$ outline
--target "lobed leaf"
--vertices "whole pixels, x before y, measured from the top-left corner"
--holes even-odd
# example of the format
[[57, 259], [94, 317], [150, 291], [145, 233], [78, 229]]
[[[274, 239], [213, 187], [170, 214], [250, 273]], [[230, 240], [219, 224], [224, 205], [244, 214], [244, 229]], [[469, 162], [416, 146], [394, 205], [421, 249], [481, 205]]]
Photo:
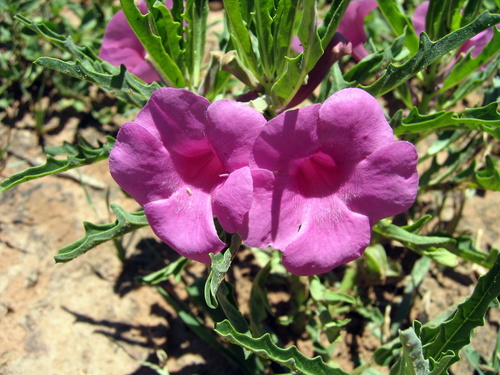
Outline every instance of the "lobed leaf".
[[54, 258], [57, 263], [63, 262], [67, 262], [85, 253], [100, 244], [119, 237], [148, 225], [147, 218], [142, 210], [134, 213], [128, 213], [116, 204], [111, 204], [111, 207], [117, 219], [114, 223], [102, 224], [95, 224], [88, 222], [84, 222], [85, 235], [75, 242], [60, 249]]
[[443, 93], [460, 83], [463, 79], [484, 65], [495, 56], [497, 55], [500, 48], [500, 31], [495, 27], [493, 27], [494, 34], [492, 39], [488, 42], [479, 55], [475, 58], [470, 57], [472, 51], [468, 51], [467, 55], [458, 62], [454, 64], [449, 75], [443, 83], [441, 88], [439, 89], [438, 94]]
[[135, 4], [133, 0], [120, 0], [123, 11], [128, 21], [134, 32], [149, 55], [152, 63], [160, 76], [172, 87], [181, 88], [185, 87], [186, 83], [182, 72], [176, 63], [166, 51], [163, 45], [161, 37], [152, 32], [148, 18], [148, 15], [142, 15], [140, 11]]
[[[412, 22], [410, 20], [398, 6], [396, 2], [390, 1], [384, 1], [378, 0], [378, 6], [385, 18], [389, 23], [391, 27], [395, 32], [397, 36], [400, 36], [406, 34], [404, 41], [406, 46], [412, 54], [417, 52], [419, 45], [419, 39], [415, 33]], [[406, 33], [406, 29], [410, 29], [408, 33]]]
[[446, 365], [447, 368], [460, 359], [459, 352], [464, 346], [470, 343], [470, 336], [475, 328], [484, 324], [484, 317], [489, 308], [490, 304], [500, 296], [500, 256], [498, 256], [492, 268], [484, 275], [480, 277], [476, 286], [471, 296], [459, 305], [450, 318], [437, 327], [431, 327], [423, 326], [421, 329], [421, 338], [424, 345], [424, 354], [427, 359], [432, 358], [435, 362], [439, 362], [442, 358], [452, 352], [453, 356]]
[[67, 75], [96, 84], [106, 91], [112, 94], [121, 100], [129, 103], [139, 108], [143, 107], [154, 91], [161, 87], [158, 83], [146, 84], [126, 70], [125, 66], [115, 67], [106, 62], [97, 61], [93, 61], [86, 59], [81, 61], [67, 62], [55, 58], [43, 57], [36, 60], [35, 64], [58, 71]]
[[412, 327], [407, 329], [399, 332], [399, 336], [402, 346], [403, 354], [395, 365], [391, 368], [390, 375], [429, 375], [429, 361], [423, 357], [422, 343]]
[[229, 268], [234, 257], [242, 242], [241, 237], [237, 234], [233, 234], [230, 245], [228, 250], [215, 254], [209, 254], [211, 259], [211, 270], [209, 276], [206, 281], [204, 293], [206, 302], [209, 307], [214, 309], [218, 307], [217, 294], [218, 290]]
[[287, 367], [295, 373], [309, 375], [347, 375], [347, 373], [338, 368], [334, 368], [325, 364], [319, 356], [311, 359], [305, 356], [294, 346], [284, 349], [277, 346], [272, 342], [269, 333], [258, 338], [254, 338], [247, 334], [243, 334], [236, 331], [228, 320], [225, 320], [216, 324], [215, 331], [224, 338], [230, 342], [239, 345], [248, 350], [264, 358], [271, 359], [279, 364]]
[[475, 248], [473, 241], [470, 237], [464, 236], [460, 236], [455, 238], [447, 236], [431, 235], [425, 236], [412, 233], [402, 228], [384, 221], [379, 221], [373, 228], [374, 231], [388, 238], [397, 240], [410, 249], [424, 256], [426, 256], [440, 263], [449, 266], [455, 266], [457, 261], [457, 256], [469, 261], [476, 263], [488, 268], [493, 267], [495, 259], [499, 250], [493, 249], [488, 253], [482, 252]]
[[500, 114], [497, 110], [498, 102], [494, 102], [482, 107], [466, 109], [461, 113], [456, 113], [452, 111], [441, 111], [430, 114], [420, 114], [417, 108], [413, 107], [407, 117], [395, 121], [391, 123], [394, 128], [394, 133], [398, 135], [439, 129], [447, 127], [464, 127], [483, 130], [483, 126], [489, 129], [500, 127]]
[[496, 191], [500, 191], [500, 171], [496, 168], [492, 158], [488, 155], [486, 158], [486, 169], [476, 172], [476, 179], [479, 185], [484, 188], [490, 190]]
[[500, 22], [500, 14], [492, 14], [486, 11], [468, 25], [447, 35], [433, 43], [426, 34], [422, 33], [420, 37], [420, 45], [418, 50], [414, 56], [407, 62], [399, 66], [390, 64], [384, 73], [372, 84], [368, 86], [359, 86], [377, 97], [382, 95], [392, 90], [407, 81], [416, 74], [452, 50], [458, 47], [471, 38], [479, 33]]
[[[110, 152], [115, 142], [114, 138], [107, 136], [108, 143], [102, 144], [97, 148], [93, 148], [86, 142], [82, 145], [73, 146], [67, 143], [63, 147], [53, 151], [48, 150], [46, 163], [42, 165], [32, 167], [11, 176], [0, 183], [0, 191], [4, 191], [24, 182], [36, 179], [42, 177], [66, 171], [75, 168], [94, 163], [108, 158]], [[68, 157], [65, 159], [58, 159], [51, 155], [63, 155]]]

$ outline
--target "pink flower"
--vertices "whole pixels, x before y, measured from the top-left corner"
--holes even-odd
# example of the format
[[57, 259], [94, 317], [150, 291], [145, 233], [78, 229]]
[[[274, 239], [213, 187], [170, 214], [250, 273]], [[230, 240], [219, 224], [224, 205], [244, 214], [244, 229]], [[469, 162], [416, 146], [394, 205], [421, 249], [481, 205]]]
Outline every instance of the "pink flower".
[[[106, 61], [115, 66], [125, 65], [128, 71], [142, 79], [145, 83], [150, 83], [161, 80], [153, 66], [145, 59], [146, 55], [146, 51], [133, 31], [128, 22], [122, 10], [121, 10], [113, 16], [106, 28], [99, 56], [102, 60]], [[142, 14], [146, 14], [148, 10], [144, 0], [137, 5]], [[167, 0], [166, 5], [172, 7], [172, 0]]]
[[375, 0], [355, 0], [350, 2], [338, 28], [337, 31], [345, 36], [352, 44], [352, 55], [355, 60], [359, 61], [370, 54], [366, 49], [363, 44], [367, 39], [367, 38], [364, 28], [364, 19], [370, 12], [378, 6], [377, 1]]
[[184, 257], [210, 264], [209, 252], [217, 253], [226, 245], [219, 239], [212, 216], [216, 215], [223, 229], [232, 233], [239, 231], [245, 215], [251, 207], [253, 186], [251, 172], [248, 166], [250, 153], [255, 140], [266, 122], [265, 118], [254, 109], [242, 103], [224, 100], [210, 104], [207, 99], [183, 89], [161, 88], [154, 93], [146, 105], [139, 113], [136, 120], [123, 125], [118, 134], [116, 143], [110, 155], [110, 171], [115, 181], [143, 207], [151, 227], [158, 237]]
[[416, 170], [417, 155], [414, 145], [404, 141], [396, 142], [392, 131], [377, 100], [361, 89], [344, 89], [334, 94], [322, 104], [317, 104], [286, 112], [269, 121], [256, 140], [251, 161], [254, 195], [253, 203], [240, 234], [248, 245], [258, 247], [271, 246], [283, 252], [283, 263], [290, 272], [299, 275], [309, 275], [322, 273], [359, 257], [370, 243], [371, 227], [376, 221], [405, 211], [413, 204], [417, 192], [418, 178]]

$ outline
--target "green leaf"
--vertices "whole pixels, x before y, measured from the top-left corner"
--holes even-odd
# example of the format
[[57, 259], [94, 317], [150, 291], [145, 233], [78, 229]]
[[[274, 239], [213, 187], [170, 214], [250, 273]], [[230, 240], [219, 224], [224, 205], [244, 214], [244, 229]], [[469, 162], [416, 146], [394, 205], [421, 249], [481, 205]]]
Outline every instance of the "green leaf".
[[270, 8], [274, 6], [274, 0], [260, 0], [254, 2], [255, 9], [254, 20], [258, 45], [263, 72], [266, 77], [274, 77], [274, 71], [273, 67], [275, 63], [272, 53], [274, 42], [271, 25], [273, 21], [271, 17]]
[[18, 20], [31, 30], [37, 34], [62, 50], [65, 50], [69, 52], [76, 58], [81, 60], [87, 58], [91, 60], [99, 60], [94, 51], [87, 47], [82, 47], [75, 45], [71, 37], [72, 36], [64, 36], [57, 33], [43, 23], [36, 23], [25, 17], [19, 14], [13, 17]]
[[500, 294], [500, 256], [497, 256], [496, 262], [490, 270], [484, 275], [480, 277], [476, 286], [471, 296], [459, 305], [450, 318], [437, 327], [422, 327], [421, 338], [424, 345], [424, 354], [426, 358], [431, 358], [435, 361], [439, 361], [442, 357], [450, 351], [453, 352], [453, 358], [448, 362], [447, 367], [459, 360], [459, 350], [470, 343], [470, 336], [475, 328], [484, 324], [484, 317], [489, 308], [491, 302], [497, 299]]
[[410, 249], [415, 251], [420, 254], [428, 257], [442, 264], [452, 267], [457, 264], [457, 256], [450, 252], [445, 246], [452, 247], [454, 242], [453, 239], [447, 237], [429, 236], [423, 236], [408, 232], [402, 228], [384, 221], [380, 221], [373, 227], [374, 231], [385, 236], [399, 241]]
[[165, 267], [148, 275], [138, 278], [139, 282], [145, 284], [152, 285], [156, 285], [167, 280], [173, 274], [177, 279], [189, 262], [189, 259], [181, 257], [176, 260], [170, 263]]
[[314, 375], [347, 375], [347, 373], [337, 368], [331, 367], [325, 364], [319, 356], [312, 359], [305, 356], [294, 346], [284, 349], [278, 347], [272, 342], [269, 333], [257, 338], [252, 338], [250, 335], [237, 332], [232, 326], [229, 321], [225, 320], [216, 324], [215, 331], [224, 338], [230, 342], [241, 346], [264, 358], [271, 359], [279, 364], [287, 367], [294, 372], [299, 374]]
[[483, 266], [490, 269], [494, 264], [498, 252], [496, 249], [491, 249], [489, 253], [485, 253], [478, 250], [474, 245], [474, 240], [468, 236], [451, 237], [447, 234], [442, 236], [434, 235], [424, 236], [409, 232], [403, 228], [394, 225], [382, 220], [373, 227], [374, 232], [378, 233], [386, 237], [400, 241], [406, 247], [445, 265], [454, 266], [457, 260], [456, 256]]
[[278, 6], [276, 14], [273, 19], [274, 30], [274, 34], [273, 38], [274, 42], [274, 62], [276, 69], [275, 75], [281, 76], [286, 68], [287, 64], [285, 57], [289, 55], [289, 54], [294, 33], [294, 27], [298, 2], [294, 0], [282, 0], [278, 2]]
[[157, 289], [169, 305], [173, 307], [181, 319], [196, 335], [206, 342], [232, 362], [240, 368], [242, 372], [248, 375], [255, 375], [245, 364], [243, 360], [237, 356], [231, 351], [225, 348], [210, 332], [205, 325], [202, 319], [189, 311], [189, 308], [181, 306], [166, 290], [158, 286]]
[[273, 103], [276, 108], [282, 107], [290, 102], [301, 86], [307, 83], [307, 73], [312, 70], [314, 66], [323, 53], [323, 47], [317, 29], [317, 5], [315, 0], [304, 0], [301, 20], [298, 31], [298, 36], [304, 50], [301, 54], [294, 58], [287, 57], [288, 66], [274, 84], [271, 89], [271, 95]]
[[184, 88], [186, 84], [183, 74], [179, 67], [172, 58], [165, 50], [160, 36], [153, 34], [147, 15], [142, 15], [140, 11], [135, 4], [133, 0], [120, 0], [123, 11], [130, 25], [143, 46], [148, 53], [152, 63], [158, 73], [170, 86], [178, 88]]
[[412, 327], [407, 329], [399, 332], [399, 337], [402, 344], [403, 354], [398, 362], [391, 368], [390, 375], [429, 375], [429, 361], [424, 358], [422, 348], [422, 343]]
[[209, 254], [211, 258], [211, 271], [205, 285], [205, 301], [209, 307], [214, 309], [218, 307], [217, 292], [230, 266], [233, 259], [241, 244], [241, 237], [237, 234], [233, 234], [231, 240], [231, 244], [228, 250], [215, 254]]
[[181, 44], [184, 42], [183, 37], [184, 31], [180, 22], [176, 22], [169, 9], [163, 4], [156, 0], [147, 0], [148, 7], [152, 13], [152, 17], [151, 18], [157, 33], [161, 37], [165, 51], [179, 67], [182, 71], [184, 67], [184, 53], [186, 51], [181, 48]]
[[209, 7], [208, 6], [208, 0], [188, 0], [186, 3], [186, 10], [183, 16], [188, 24], [186, 30], [186, 54], [190, 76], [189, 85], [193, 88], [198, 87], [200, 82], [201, 68], [205, 50], [206, 40], [207, 19]]
[[333, 0], [329, 10], [325, 16], [324, 20], [318, 29], [318, 34], [321, 39], [321, 45], [324, 50], [330, 42], [341, 21], [350, 2], [350, 0]]
[[57, 159], [48, 153], [46, 163], [42, 165], [32, 167], [11, 176], [0, 183], [0, 191], [4, 191], [24, 182], [65, 171], [85, 165], [95, 163], [102, 160], [107, 159], [115, 141], [113, 137], [108, 137], [108, 143], [102, 144], [97, 148], [93, 148], [86, 142], [82, 140], [82, 145], [73, 146], [67, 143], [64, 146], [66, 150], [67, 159]]
[[271, 314], [272, 314], [268, 299], [268, 293], [265, 287], [265, 283], [271, 271], [271, 261], [269, 261], [265, 267], [258, 272], [252, 284], [249, 303], [250, 330], [253, 336], [262, 336], [265, 332], [261, 327], [261, 323]]
[[475, 58], [471, 58], [471, 51], [469, 51], [465, 57], [461, 59], [458, 63], [454, 64], [452, 69], [449, 75], [443, 83], [443, 85], [439, 90], [437, 94], [444, 93], [461, 82], [467, 76], [478, 69], [485, 64], [497, 54], [500, 49], [500, 32], [496, 27], [492, 27], [494, 32], [493, 37], [483, 49], [479, 55]]
[[223, 2], [226, 16], [229, 22], [231, 39], [236, 47], [236, 50], [245, 67], [250, 70], [257, 79], [260, 79], [259, 74], [257, 59], [253, 49], [249, 29], [242, 18], [242, 14], [245, 14], [245, 10], [243, 10], [238, 0], [224, 0]]
[[85, 235], [75, 242], [60, 249], [54, 258], [56, 262], [67, 262], [81, 255], [100, 244], [119, 237], [148, 225], [148, 222], [143, 211], [132, 213], [128, 213], [116, 204], [112, 204], [111, 207], [117, 219], [114, 223], [102, 224], [95, 224], [88, 222], [84, 222]]
[[377, 97], [382, 95], [392, 90], [401, 84], [406, 82], [421, 70], [425, 68], [452, 50], [458, 47], [474, 36], [492, 26], [500, 22], [500, 14], [491, 14], [488, 12], [483, 12], [478, 18], [468, 25], [447, 35], [436, 42], [432, 42], [426, 34], [422, 33], [420, 39], [420, 46], [416, 54], [408, 61], [402, 65], [398, 66], [391, 64], [378, 80], [368, 86], [359, 86]]
[[116, 96], [121, 100], [129, 103], [141, 109], [153, 93], [160, 87], [159, 83], [146, 84], [136, 77], [128, 72], [124, 66], [119, 67], [115, 67], [106, 62], [86, 60], [71, 62], [66, 62], [58, 59], [46, 57], [36, 59], [35, 64], [46, 67], [85, 81], [97, 84], [106, 91]]
[[484, 107], [466, 109], [461, 113], [456, 113], [452, 111], [441, 111], [430, 114], [421, 115], [416, 107], [413, 107], [407, 117], [391, 123], [394, 127], [394, 133], [397, 135], [420, 132], [430, 130], [435, 130], [447, 127], [465, 127], [480, 130], [484, 130], [483, 126], [491, 129], [500, 127], [500, 114], [497, 110], [498, 102], [494, 102]]
[[406, 16], [403, 11], [399, 8], [397, 3], [392, 1], [388, 1], [378, 0], [378, 5], [380, 10], [398, 37], [399, 36], [404, 35], [407, 28], [409, 31], [404, 39], [405, 45], [410, 51], [413, 54], [417, 52], [419, 45], [419, 39], [414, 30], [412, 22]]
[[496, 191], [500, 191], [500, 174], [499, 170], [495, 166], [495, 164], [492, 159], [488, 154], [486, 157], [486, 169], [476, 172], [476, 179], [479, 185], [486, 189]]

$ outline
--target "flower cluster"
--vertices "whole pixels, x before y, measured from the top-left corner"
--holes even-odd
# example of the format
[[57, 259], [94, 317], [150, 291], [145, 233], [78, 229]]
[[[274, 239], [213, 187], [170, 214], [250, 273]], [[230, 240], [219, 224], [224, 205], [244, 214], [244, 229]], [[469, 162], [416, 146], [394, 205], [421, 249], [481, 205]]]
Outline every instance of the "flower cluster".
[[125, 124], [118, 133], [116, 144], [110, 156], [110, 171], [117, 183], [142, 205], [153, 230], [165, 242], [183, 256], [206, 263], [211, 262], [208, 254], [220, 252], [226, 246], [218, 237], [213, 217], [216, 216], [222, 228], [229, 233], [239, 233], [247, 245], [262, 248], [270, 246], [283, 252], [283, 262], [287, 269], [296, 275], [310, 275], [326, 272], [361, 255], [370, 242], [371, 227], [376, 221], [406, 211], [413, 203], [417, 192], [418, 178], [416, 170], [417, 154], [413, 144], [396, 140], [377, 100], [361, 89], [346, 89], [338, 92], [323, 103], [285, 112], [268, 121], [259, 112], [243, 103], [226, 100], [210, 103], [204, 98], [184, 89], [163, 88], [156, 91], [134, 121]]

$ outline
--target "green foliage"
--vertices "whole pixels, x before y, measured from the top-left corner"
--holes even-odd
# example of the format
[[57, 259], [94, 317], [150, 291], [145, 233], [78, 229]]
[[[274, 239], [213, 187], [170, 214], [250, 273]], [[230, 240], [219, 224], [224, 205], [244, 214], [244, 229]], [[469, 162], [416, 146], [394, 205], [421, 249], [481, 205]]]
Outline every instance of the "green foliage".
[[449, 365], [459, 360], [459, 350], [470, 342], [470, 337], [474, 329], [484, 324], [484, 317], [490, 306], [500, 295], [500, 257], [497, 257], [495, 264], [485, 275], [481, 276], [471, 296], [459, 305], [451, 317], [442, 324], [437, 327], [422, 326], [420, 336], [423, 343], [424, 357], [432, 359], [431, 364], [440, 363], [438, 362], [451, 351], [454, 357], [449, 361]]
[[[108, 136], [108, 143], [99, 145], [96, 149], [82, 139], [81, 144], [74, 146], [66, 143], [62, 146], [57, 148], [46, 148], [47, 160], [45, 164], [38, 166], [32, 167], [11, 176], [0, 183], [0, 191], [4, 191], [20, 183], [65, 171], [107, 159], [112, 148], [115, 142], [114, 138]], [[66, 159], [58, 159], [54, 156], [66, 156]]]
[[129, 213], [125, 211], [117, 205], [112, 204], [111, 207], [117, 219], [114, 223], [102, 224], [95, 224], [88, 222], [84, 222], [85, 235], [75, 242], [60, 249], [54, 259], [58, 262], [67, 262], [83, 254], [98, 245], [119, 237], [148, 225], [148, 222], [143, 211], [133, 213]]
[[428, 36], [424, 33], [420, 36], [420, 45], [418, 50], [414, 56], [407, 62], [399, 66], [390, 64], [386, 71], [372, 84], [368, 86], [360, 86], [376, 97], [380, 96], [396, 88], [400, 85], [406, 82], [420, 71], [427, 67], [452, 50], [456, 48], [480, 32], [500, 22], [500, 15], [484, 12], [476, 19], [468, 25], [447, 35], [435, 42], [431, 41]]
[[70, 36], [64, 36], [52, 30], [44, 23], [36, 23], [21, 15], [17, 15], [16, 18], [38, 35], [50, 42], [59, 48], [70, 53], [76, 60], [71, 62], [61, 61], [63, 60], [47, 57], [42, 57], [37, 59], [35, 63], [41, 66], [49, 68], [82, 80], [96, 84], [105, 90], [115, 95], [120, 99], [137, 107], [142, 107], [146, 102], [154, 91], [160, 87], [157, 83], [150, 84], [146, 84], [128, 72], [124, 67], [116, 67], [98, 58], [95, 52], [88, 47], [82, 47], [75, 44]]
[[268, 333], [263, 336], [258, 338], [252, 338], [250, 335], [241, 333], [234, 329], [229, 321], [225, 320], [216, 324], [215, 331], [225, 339], [242, 347], [264, 358], [270, 359], [282, 365], [287, 367], [295, 373], [309, 375], [319, 375], [323, 374], [334, 375], [343, 375], [348, 374], [337, 368], [330, 367], [323, 362], [319, 356], [312, 359], [306, 357], [293, 346], [286, 349], [280, 348], [273, 343]]

